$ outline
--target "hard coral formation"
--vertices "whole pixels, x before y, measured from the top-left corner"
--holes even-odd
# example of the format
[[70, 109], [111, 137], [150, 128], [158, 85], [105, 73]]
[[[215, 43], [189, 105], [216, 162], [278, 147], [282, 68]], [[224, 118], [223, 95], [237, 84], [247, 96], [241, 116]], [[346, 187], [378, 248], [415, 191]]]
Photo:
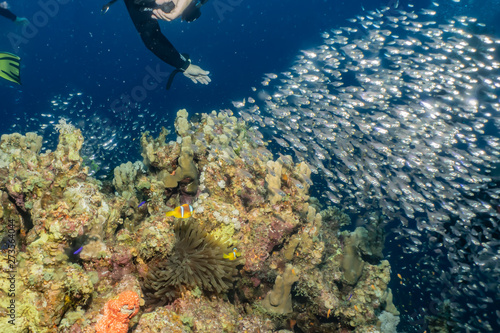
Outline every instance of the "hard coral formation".
[[[167, 142], [168, 132], [164, 129], [156, 139], [145, 133], [141, 139], [143, 163], [124, 163], [115, 169], [113, 182], [96, 180], [90, 176], [79, 154], [83, 141], [80, 131], [64, 121], [58, 124], [59, 144], [54, 152], [40, 153], [42, 138], [34, 134], [2, 136], [0, 143], [0, 239], [4, 240], [10, 228], [15, 231], [17, 244], [16, 306], [18, 310], [17, 331], [52, 332], [94, 332], [96, 328], [109, 329], [114, 317], [123, 331], [135, 325], [136, 332], [189, 332], [271, 332], [285, 329], [308, 332], [374, 331], [383, 310], [398, 316], [389, 287], [390, 265], [382, 256], [384, 237], [381, 219], [370, 218], [364, 229], [341, 233], [340, 228], [350, 224], [349, 218], [338, 209], [326, 208], [309, 194], [311, 169], [306, 163], [296, 163], [287, 155], [276, 156], [267, 149], [263, 135], [227, 110], [188, 117], [186, 110], [180, 110], [176, 120], [177, 140]], [[109, 300], [125, 290], [140, 292], [141, 286], [150, 305], [140, 310], [143, 300], [135, 298], [122, 308]], [[165, 212], [188, 202], [195, 208], [192, 217], [182, 221], [165, 216]], [[8, 299], [3, 296], [0, 300], [0, 331], [6, 331]], [[0, 281], [7, 281], [8, 275], [2, 265]], [[8, 284], [0, 283], [1, 294], [8, 294]], [[3, 263], [8, 261], [4, 250], [0, 255]], [[154, 321], [165, 321], [164, 328]], [[151, 307], [166, 302], [166, 307]], [[105, 308], [106, 318], [99, 312]], [[135, 317], [124, 323], [135, 312]]]
[[287, 314], [293, 312], [292, 305], [291, 290], [292, 284], [298, 280], [297, 272], [295, 270], [291, 265], [288, 265], [284, 271], [283, 275], [278, 275], [275, 282], [273, 289], [267, 295], [264, 299], [262, 303], [263, 307], [269, 311], [273, 313], [280, 314]]
[[[163, 183], [166, 188], [176, 188], [182, 186], [185, 193], [192, 194], [196, 194], [198, 187], [198, 172], [197, 167], [193, 160], [193, 152], [188, 148], [181, 149], [181, 153], [177, 161], [177, 166], [175, 170], [170, 173], [163, 171], [159, 177]], [[181, 146], [186, 148], [186, 145]], [[187, 140], [183, 141], [187, 143]]]
[[344, 255], [342, 266], [344, 273], [344, 279], [347, 284], [355, 285], [362, 273], [365, 262], [366, 261], [377, 264], [383, 257], [382, 251], [385, 237], [384, 238], [383, 228], [380, 227], [381, 221], [380, 219], [373, 219], [371, 224], [367, 224], [370, 231], [363, 227], [356, 228], [355, 231], [350, 233], [346, 232], [343, 233]]
[[141, 162], [136, 162], [134, 163], [130, 162], [122, 164], [114, 169], [113, 185], [120, 195], [127, 198], [135, 194], [135, 186], [137, 182], [137, 177], [142, 173], [143, 165]]
[[[178, 142], [171, 142], [167, 144], [165, 141], [169, 133], [167, 130], [163, 129], [159, 137], [155, 140], [148, 135], [148, 132], [144, 133], [141, 139], [141, 144], [143, 148], [144, 165], [155, 170], [157, 174], [156, 179], [164, 188], [168, 190], [170, 195], [178, 193], [191, 196], [196, 194], [198, 187], [199, 176], [198, 168], [194, 160], [195, 157], [194, 144], [191, 137], [187, 131], [178, 128], [179, 138]], [[180, 110], [177, 117], [176, 124], [188, 124], [187, 118], [188, 114], [185, 110]]]
[[181, 318], [181, 319], [192, 332], [219, 332], [230, 333], [251, 332], [272, 333], [274, 326], [271, 320], [252, 312], [251, 308], [243, 309], [241, 305], [235, 305], [230, 302], [219, 297], [209, 297], [188, 291], [175, 300], [171, 307]]
[[[9, 224], [17, 236], [10, 242], [16, 251], [16, 282], [17, 310], [20, 315], [16, 323], [16, 331], [28, 330], [42, 332], [51, 332], [54, 324], [60, 321], [65, 312], [75, 307], [87, 304], [94, 290], [95, 282], [93, 272], [87, 272], [80, 266], [69, 262], [65, 253], [73, 239], [94, 228], [107, 219], [107, 211], [101, 208], [105, 205], [105, 199], [97, 191], [89, 196], [89, 201], [75, 200], [64, 195], [66, 190], [87, 180], [87, 169], [81, 165], [79, 151], [84, 139], [79, 131], [67, 123], [65, 130], [60, 132], [59, 143], [55, 151], [40, 154], [41, 137], [31, 133], [24, 136], [18, 134], [4, 135], [0, 141], [0, 187], [2, 191], [2, 209], [4, 213], [1, 219], [2, 231], [8, 231], [4, 228]], [[9, 326], [5, 317], [0, 317], [0, 327], [3, 332]], [[2, 297], [1, 307], [7, 308], [8, 297]], [[7, 272], [1, 272], [1, 281], [7, 281]], [[2, 292], [8, 295], [8, 290], [2, 285]], [[7, 262], [7, 257], [2, 254], [2, 262]], [[93, 186], [90, 181], [84, 185], [90, 188]]]
[[238, 261], [224, 259], [223, 255], [232, 251], [231, 243], [223, 239], [218, 239], [208, 234], [198, 226], [196, 222], [178, 221], [175, 227], [176, 242], [170, 255], [165, 261], [155, 264], [144, 281], [144, 293], [154, 302], [163, 303], [172, 299], [182, 286], [193, 288], [197, 286], [204, 290], [221, 293], [232, 287], [232, 280], [237, 271], [236, 266]]
[[397, 333], [397, 332], [396, 328], [400, 321], [399, 316], [396, 316], [389, 312], [385, 311], [383, 311], [378, 317], [381, 323], [380, 328], [381, 332], [386, 333]]
[[191, 331], [189, 327], [185, 327], [181, 317], [179, 314], [171, 309], [164, 307], [157, 307], [153, 312], [147, 313], [142, 315], [138, 324], [133, 333], [187, 333]]
[[139, 304], [139, 297], [137, 293], [133, 291], [124, 291], [115, 298], [107, 302], [104, 307], [104, 315], [97, 323], [95, 327], [97, 333], [127, 333], [130, 319], [138, 313], [140, 305]]
[[342, 262], [342, 267], [344, 274], [344, 279], [347, 284], [351, 285], [355, 285], [362, 274], [365, 262], [361, 258], [358, 252], [357, 245], [355, 242], [353, 242], [351, 237], [345, 239], [344, 244], [344, 256]]

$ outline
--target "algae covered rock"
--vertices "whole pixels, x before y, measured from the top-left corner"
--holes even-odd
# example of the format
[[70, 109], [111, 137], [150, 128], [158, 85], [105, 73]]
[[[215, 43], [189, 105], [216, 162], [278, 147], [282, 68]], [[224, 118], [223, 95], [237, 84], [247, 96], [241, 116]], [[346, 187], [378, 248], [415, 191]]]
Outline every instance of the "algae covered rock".
[[140, 320], [134, 332], [137, 333], [162, 333], [166, 332], [177, 333], [187, 333], [191, 331], [189, 327], [184, 325], [181, 317], [174, 311], [165, 307], [157, 307], [153, 312], [147, 313], [141, 316]]

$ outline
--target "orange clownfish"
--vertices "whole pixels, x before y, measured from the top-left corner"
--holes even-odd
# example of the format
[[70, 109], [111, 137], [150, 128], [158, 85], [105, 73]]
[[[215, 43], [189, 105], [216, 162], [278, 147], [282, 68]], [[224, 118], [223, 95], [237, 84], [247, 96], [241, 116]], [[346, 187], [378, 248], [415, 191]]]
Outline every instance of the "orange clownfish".
[[234, 260], [239, 257], [241, 256], [241, 252], [237, 252], [237, 248], [236, 247], [232, 249], [234, 250], [228, 254], [223, 254], [223, 256], [225, 259]]
[[177, 218], [188, 218], [192, 216], [193, 210], [192, 206], [188, 204], [184, 204], [182, 205], [177, 207], [173, 210], [166, 213], [166, 217], [173, 216]]

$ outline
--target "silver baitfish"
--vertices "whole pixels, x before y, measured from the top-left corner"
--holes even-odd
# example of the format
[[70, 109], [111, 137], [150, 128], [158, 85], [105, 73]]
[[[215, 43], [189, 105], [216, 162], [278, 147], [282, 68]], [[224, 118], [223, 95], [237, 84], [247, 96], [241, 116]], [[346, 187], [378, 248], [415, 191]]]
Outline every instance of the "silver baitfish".
[[[500, 149], [500, 63], [496, 58], [498, 39], [473, 32], [485, 27], [474, 17], [461, 16], [438, 23], [439, 7], [419, 11], [384, 8], [350, 20], [354, 26], [322, 32], [323, 45], [302, 51], [289, 71], [279, 74], [265, 74], [265, 86], [254, 100], [275, 142], [298, 160], [306, 162], [325, 179], [325, 197], [333, 204], [357, 212], [362, 209], [381, 212], [402, 226], [392, 229], [396, 239], [406, 239], [405, 255], [417, 254], [422, 262], [422, 278], [415, 285], [457, 285], [433, 297], [434, 302], [447, 305], [455, 325], [465, 331], [492, 331], [492, 324], [500, 325], [498, 316], [484, 316], [491, 297], [500, 299], [498, 284], [500, 277], [499, 183]], [[444, 302], [452, 296], [465, 301]], [[465, 312], [472, 314], [466, 323], [462, 317]], [[481, 285], [480, 276], [489, 281]]]

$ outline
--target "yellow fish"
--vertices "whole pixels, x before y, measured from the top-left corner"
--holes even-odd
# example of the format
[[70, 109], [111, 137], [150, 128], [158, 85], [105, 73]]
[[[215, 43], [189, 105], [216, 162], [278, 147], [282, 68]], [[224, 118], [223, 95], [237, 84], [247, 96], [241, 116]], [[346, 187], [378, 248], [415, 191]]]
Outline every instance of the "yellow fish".
[[230, 260], [234, 260], [239, 257], [241, 256], [241, 252], [237, 252], [237, 248], [236, 247], [232, 249], [234, 250], [228, 254], [223, 254], [223, 257]]
[[193, 210], [192, 206], [188, 204], [184, 204], [182, 205], [177, 207], [173, 210], [166, 213], [166, 217], [173, 216], [177, 218], [188, 218], [192, 216]]

